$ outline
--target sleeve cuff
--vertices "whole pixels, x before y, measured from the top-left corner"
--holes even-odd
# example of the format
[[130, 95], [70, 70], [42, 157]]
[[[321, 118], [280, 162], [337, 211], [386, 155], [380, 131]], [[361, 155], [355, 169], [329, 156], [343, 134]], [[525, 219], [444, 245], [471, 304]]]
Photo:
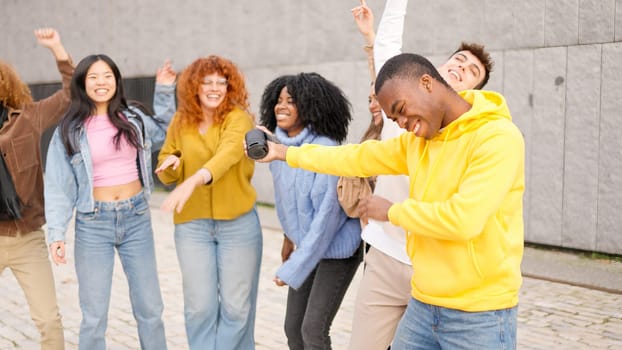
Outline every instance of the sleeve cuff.
[[172, 93], [174, 92], [176, 87], [176, 83], [170, 84], [162, 84], [156, 83], [155, 86], [155, 92], [168, 93]]
[[197, 172], [203, 179], [203, 184], [206, 185], [211, 183], [212, 181], [212, 176], [209, 170], [205, 168], [202, 168], [197, 171]]
[[296, 289], [300, 288], [300, 287], [304, 281], [300, 281], [298, 277], [297, 279], [294, 274], [292, 274], [290, 270], [284, 265], [283, 265], [277, 270], [276, 277], [277, 277], [287, 284], [290, 288]]
[[389, 220], [391, 224], [401, 227], [399, 224], [399, 213], [401, 209], [401, 205], [402, 204], [396, 203], [390, 207], [387, 215]]
[[286, 157], [286, 161], [288, 165], [295, 168], [299, 168], [299, 159], [300, 147], [291, 146], [287, 148]]
[[54, 242], [60, 241], [64, 242], [65, 240], [64, 234], [63, 234], [56, 232], [49, 232], [48, 230], [47, 241], [48, 246]]

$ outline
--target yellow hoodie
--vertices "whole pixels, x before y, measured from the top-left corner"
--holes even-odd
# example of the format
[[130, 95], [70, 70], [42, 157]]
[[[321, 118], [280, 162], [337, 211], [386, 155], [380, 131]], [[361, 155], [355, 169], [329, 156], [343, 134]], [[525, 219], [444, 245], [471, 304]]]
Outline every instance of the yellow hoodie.
[[508, 308], [517, 305], [521, 278], [520, 266], [523, 252], [523, 223], [522, 200], [524, 189], [524, 141], [521, 133], [513, 123], [503, 96], [495, 92], [468, 90], [459, 94], [473, 106], [470, 110], [451, 123], [430, 140], [421, 139], [411, 132], [407, 132], [396, 138], [384, 141], [368, 141], [362, 144], [333, 147], [310, 145], [288, 148], [287, 161], [290, 166], [342, 176], [368, 176], [384, 174], [408, 174], [410, 179], [409, 199], [392, 205], [388, 213], [390, 222], [404, 228], [407, 232], [407, 252], [413, 264], [412, 296], [422, 302], [443, 307], [475, 312]]

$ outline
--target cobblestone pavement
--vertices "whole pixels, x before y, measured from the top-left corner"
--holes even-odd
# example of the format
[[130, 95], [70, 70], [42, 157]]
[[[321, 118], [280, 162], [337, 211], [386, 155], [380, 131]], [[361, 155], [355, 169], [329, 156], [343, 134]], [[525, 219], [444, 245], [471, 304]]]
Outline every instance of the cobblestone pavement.
[[[526, 278], [521, 289], [518, 322], [518, 349], [622, 349], [622, 295], [534, 279]], [[165, 307], [163, 316], [167, 335], [168, 348], [172, 350], [187, 349], [184, 326], [181, 278], [174, 248], [172, 216], [153, 207], [152, 214], [156, 244], [160, 281]], [[281, 231], [264, 227], [264, 250], [260, 280], [256, 328], [256, 350], [287, 349], [283, 328], [286, 288], [274, 286], [271, 279], [280, 262]], [[5, 269], [0, 276], [0, 350], [15, 349], [38, 349], [38, 333], [30, 317], [23, 294], [11, 272]], [[127, 283], [118, 259], [115, 266], [107, 338], [108, 350], [139, 349], [135, 323], [129, 302]], [[71, 251], [73, 236], [72, 232], [68, 233], [69, 264], [54, 267], [58, 299], [65, 329], [67, 349], [77, 349], [80, 314], [77, 295], [77, 284]], [[346, 349], [349, 337], [354, 299], [361, 274], [360, 268], [333, 323], [331, 334], [334, 349]]]

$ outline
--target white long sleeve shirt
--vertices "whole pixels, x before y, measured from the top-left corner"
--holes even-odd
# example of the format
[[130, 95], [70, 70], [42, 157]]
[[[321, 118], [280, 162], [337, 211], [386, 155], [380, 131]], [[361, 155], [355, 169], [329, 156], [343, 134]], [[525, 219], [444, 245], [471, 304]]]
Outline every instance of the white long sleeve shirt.
[[[374, 56], [376, 75], [388, 59], [401, 53], [402, 47], [404, 22], [408, 0], [387, 0], [383, 14], [379, 24], [374, 45]], [[388, 222], [382, 222], [370, 220], [368, 225], [362, 230], [362, 238], [368, 243], [382, 252], [406, 264], [412, 264], [406, 252], [406, 234], [403, 229]], [[377, 177], [374, 194], [394, 202], [401, 202], [408, 198], [409, 190], [409, 180], [407, 176], [401, 175], [396, 176], [383, 175]], [[383, 111], [384, 124], [381, 134], [381, 140], [397, 137], [405, 131], [398, 124], [387, 118]]]

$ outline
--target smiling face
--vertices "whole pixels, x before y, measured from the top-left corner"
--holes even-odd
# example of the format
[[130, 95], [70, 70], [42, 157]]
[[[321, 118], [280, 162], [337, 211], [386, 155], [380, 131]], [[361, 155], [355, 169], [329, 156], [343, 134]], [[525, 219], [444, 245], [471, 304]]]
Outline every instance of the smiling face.
[[205, 76], [199, 86], [199, 90], [197, 94], [202, 108], [206, 112], [214, 112], [219, 105], [223, 102], [226, 96], [228, 83], [227, 79], [222, 75], [218, 73], [212, 73]]
[[382, 115], [380, 105], [378, 102], [376, 95], [375, 94], [374, 85], [372, 82], [370, 89], [370, 93], [368, 97], [368, 108], [372, 116], [373, 121], [375, 125], [379, 125], [382, 121]]
[[427, 75], [424, 75], [416, 82], [402, 78], [387, 80], [383, 85], [377, 96], [380, 105], [387, 115], [388, 118], [396, 122], [402, 128], [414, 133], [416, 136], [428, 139], [432, 138], [441, 128], [443, 120], [442, 114], [438, 108], [439, 102], [435, 100], [430, 88], [434, 84], [442, 84]]
[[447, 83], [456, 91], [461, 91], [476, 88], [483, 80], [486, 73], [484, 65], [470, 51], [464, 50], [465, 51], [460, 51], [451, 56], [447, 62], [437, 68], [440, 74]]
[[116, 79], [112, 70], [106, 62], [100, 60], [93, 63], [88, 70], [85, 79], [85, 88], [87, 96], [93, 101], [97, 109], [96, 113], [99, 115], [107, 113], [107, 108], [110, 101], [116, 93]]
[[302, 121], [298, 116], [297, 108], [292, 97], [288, 92], [286, 85], [281, 91], [277, 102], [274, 108], [277, 126], [287, 132], [288, 136], [291, 137], [295, 136], [301, 132], [304, 128]]

